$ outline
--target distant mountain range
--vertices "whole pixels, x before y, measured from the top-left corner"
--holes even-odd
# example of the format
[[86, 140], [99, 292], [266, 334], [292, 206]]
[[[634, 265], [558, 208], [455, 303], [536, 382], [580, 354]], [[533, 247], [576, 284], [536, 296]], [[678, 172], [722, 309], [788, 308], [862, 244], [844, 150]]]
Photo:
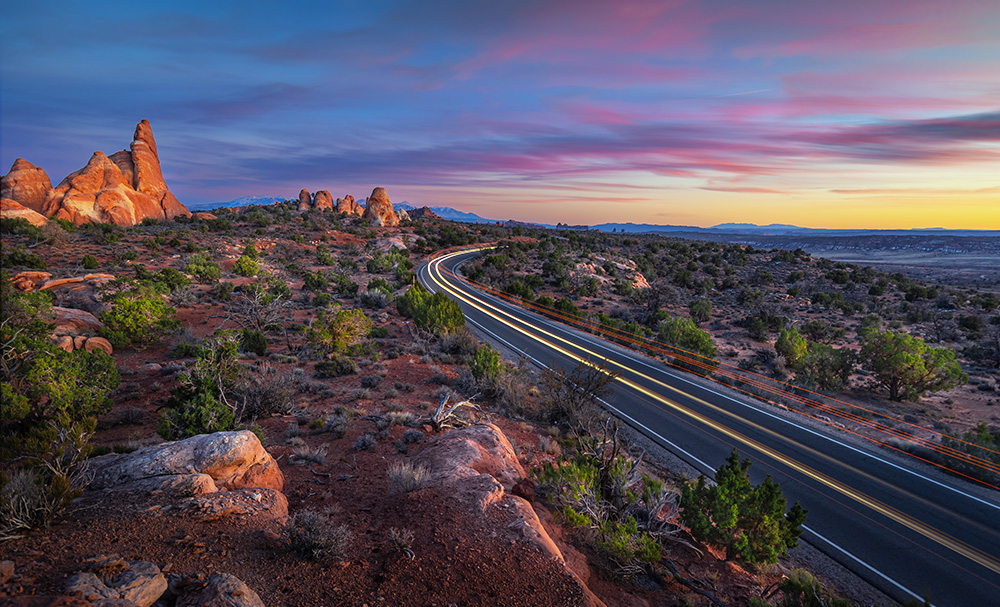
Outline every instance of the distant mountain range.
[[[818, 236], [909, 235], [932, 236], [937, 234], [956, 236], [1000, 237], [1000, 231], [972, 230], [950, 230], [942, 228], [903, 229], [889, 230], [867, 229], [838, 229], [808, 228], [785, 224], [760, 225], [749, 223], [725, 223], [709, 227], [628, 223], [607, 223], [589, 226], [593, 229], [608, 232], [637, 233], [659, 233], [694, 237], [699, 234], [706, 235], [745, 235], [758, 237], [771, 236]], [[474, 213], [461, 211], [445, 206], [428, 207], [442, 219], [468, 223], [508, 223], [530, 227], [565, 228], [569, 226], [547, 224], [536, 224], [516, 221], [485, 218]], [[192, 205], [192, 210], [255, 205], [269, 205], [298, 197], [245, 196], [226, 202]], [[393, 204], [395, 210], [411, 210], [423, 207], [404, 201]]]

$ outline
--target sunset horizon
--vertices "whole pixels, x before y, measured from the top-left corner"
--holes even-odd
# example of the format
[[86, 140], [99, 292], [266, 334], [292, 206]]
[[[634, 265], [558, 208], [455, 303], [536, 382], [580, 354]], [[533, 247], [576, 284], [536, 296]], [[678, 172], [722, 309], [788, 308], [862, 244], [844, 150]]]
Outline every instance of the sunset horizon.
[[278, 11], [263, 5], [171, 3], [90, 10], [69, 2], [7, 7], [12, 28], [0, 43], [3, 171], [20, 157], [45, 170], [54, 184], [85, 164], [95, 149], [110, 154], [129, 145], [123, 136], [139, 119], [148, 119], [158, 139], [164, 177], [180, 201], [194, 208], [247, 195], [288, 196], [302, 188], [365, 196], [375, 186], [386, 186], [393, 199], [525, 222], [591, 224], [615, 222], [708, 226], [729, 222], [849, 229], [1000, 229], [1000, 71], [1000, 8], [988, 2], [871, 2], [820, 6], [778, 2], [748, 6], [738, 2], [524, 3], [509, 6], [392, 2], [322, 8], [291, 5]]

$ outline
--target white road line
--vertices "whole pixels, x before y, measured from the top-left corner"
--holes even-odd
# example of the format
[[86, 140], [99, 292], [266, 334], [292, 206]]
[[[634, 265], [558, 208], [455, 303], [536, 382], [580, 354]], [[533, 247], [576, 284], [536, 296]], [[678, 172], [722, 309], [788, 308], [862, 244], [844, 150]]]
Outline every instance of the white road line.
[[[698, 385], [684, 378], [679, 377], [662, 369], [658, 369], [641, 360], [636, 359], [630, 355], [617, 352], [597, 342], [592, 341], [588, 336], [584, 340], [594, 346], [599, 346], [647, 367], [664, 373], [676, 379], [682, 380], [689, 384], [703, 389], [734, 402], [765, 414], [815, 435], [820, 436], [840, 445], [907, 472], [938, 485], [943, 486], [963, 495], [992, 506], [996, 506], [946, 485], [942, 484], [863, 451], [835, 440], [823, 434], [801, 426], [783, 418], [762, 410], [710, 389]], [[608, 409], [614, 411], [617, 415], [669, 447], [678, 452], [690, 463], [696, 463], [703, 470], [711, 471], [712, 467], [689, 452], [685, 450], [639, 421], [602, 399], [599, 399]], [[918, 601], [923, 601], [923, 598], [845, 549], [809, 527], [803, 525], [803, 529], [888, 583]], [[481, 330], [500, 342], [534, 362], [541, 368], [548, 368], [548, 366], [472, 319], [467, 319]], [[536, 314], [532, 316], [538, 316], [547, 326], [565, 330], [564, 327], [557, 327]], [[430, 273], [429, 264], [422, 267], [428, 275]], [[431, 274], [428, 281], [438, 282]], [[508, 304], [504, 306], [521, 312]], [[525, 319], [515, 319], [520, 322], [526, 323]], [[504, 312], [509, 316], [514, 316], [508, 311]], [[436, 260], [440, 262], [444, 258]]]
[[[787, 424], [820, 438], [827, 440], [861, 455], [863, 455], [889, 466], [997, 510], [1000, 510], [1000, 505], [967, 493], [952, 485], [928, 477], [918, 472], [882, 458], [871, 452], [843, 442], [830, 435], [807, 427], [747, 402], [744, 402], [675, 374], [667, 369], [654, 366], [627, 353], [617, 351], [604, 344], [602, 340], [598, 341], [581, 329], [575, 329], [583, 334], [579, 338], [592, 346], [604, 349], [692, 386], [706, 391], [746, 408], [750, 409]], [[568, 325], [560, 323], [556, 324], [542, 316], [515, 306], [499, 298], [483, 293], [486, 297], [491, 297], [494, 302], [514, 311], [537, 317], [542, 323], [551, 328], [565, 331]], [[523, 323], [528, 322], [523, 319], [516, 319]], [[507, 315], [513, 315], [508, 310]]]

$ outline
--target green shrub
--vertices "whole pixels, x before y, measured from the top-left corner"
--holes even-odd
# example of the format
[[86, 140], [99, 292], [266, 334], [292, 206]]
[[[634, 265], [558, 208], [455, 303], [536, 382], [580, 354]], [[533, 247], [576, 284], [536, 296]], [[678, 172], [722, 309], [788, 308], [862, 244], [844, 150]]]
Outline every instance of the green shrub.
[[67, 353], [55, 347], [49, 336], [52, 329], [51, 301], [46, 293], [21, 293], [15, 290], [4, 272], [0, 277], [0, 343], [4, 345], [0, 375], [0, 461], [22, 458], [25, 465], [13, 470], [9, 476], [0, 473], [0, 536], [13, 536], [22, 530], [49, 524], [78, 495], [86, 479], [83, 468], [76, 465], [89, 455], [89, 440], [96, 425], [96, 416], [110, 409], [109, 394], [121, 383], [114, 360], [100, 351]]
[[801, 336], [795, 328], [791, 327], [781, 331], [774, 347], [777, 354], [784, 357], [789, 367], [796, 368], [800, 362], [806, 355], [808, 351], [808, 344], [805, 338]]
[[491, 383], [496, 381], [503, 367], [499, 352], [487, 344], [483, 344], [476, 352], [472, 361], [469, 366], [472, 374], [479, 383]]
[[707, 299], [699, 299], [692, 303], [689, 308], [691, 319], [698, 324], [702, 324], [710, 320], [712, 312], [712, 307], [711, 302]]
[[334, 378], [352, 374], [357, 372], [358, 368], [355, 362], [351, 359], [345, 356], [339, 355], [333, 355], [326, 360], [317, 362], [315, 366], [315, 371], [318, 377], [323, 378]]
[[137, 264], [136, 269], [137, 278], [140, 282], [157, 283], [164, 287], [156, 289], [160, 292], [173, 292], [190, 284], [190, 280], [183, 274], [177, 270], [172, 268], [163, 268], [154, 273], [150, 272], [143, 266]]
[[257, 275], [259, 271], [259, 264], [253, 259], [244, 255], [237, 259], [232, 268], [234, 273], [241, 276], [250, 277]]
[[5, 252], [0, 257], [0, 265], [6, 268], [14, 268], [21, 267], [38, 270], [45, 270], [47, 266], [46, 262], [40, 257], [31, 253], [26, 252], [22, 247], [8, 247], [4, 247]]
[[786, 513], [786, 500], [777, 483], [768, 476], [762, 484], [755, 486], [749, 481], [748, 470], [751, 465], [749, 459], [741, 460], [735, 449], [716, 473], [716, 485], [709, 485], [703, 474], [696, 483], [684, 485], [680, 501], [682, 522], [697, 540], [724, 548], [728, 559], [737, 559], [749, 563], [773, 564], [790, 549], [795, 547], [807, 512], [797, 502]]
[[197, 281], [203, 284], [211, 284], [217, 282], [221, 277], [221, 267], [216, 263], [210, 260], [208, 256], [204, 254], [195, 254], [190, 257], [189, 264], [185, 267], [185, 272], [195, 277]]
[[847, 387], [850, 376], [854, 370], [856, 356], [853, 350], [846, 348], [837, 349], [823, 344], [813, 343], [808, 346], [808, 352], [798, 361], [796, 369], [796, 377], [807, 384], [815, 386], [821, 390], [835, 392], [842, 391]]
[[304, 282], [303, 289], [311, 291], [319, 291], [319, 292], [327, 290], [329, 286], [326, 276], [321, 271], [314, 274], [307, 274]]
[[922, 339], [902, 333], [872, 330], [862, 331], [860, 358], [864, 367], [873, 374], [875, 386], [888, 390], [890, 400], [906, 400], [917, 401], [921, 396], [930, 391], [946, 390], [965, 384], [968, 380], [956, 358], [955, 352], [946, 348], [930, 348]]
[[247, 352], [251, 352], [259, 356], [263, 356], [267, 350], [267, 341], [266, 337], [262, 332], [244, 328], [241, 332], [241, 345], [243, 350]]
[[82, 258], [81, 262], [84, 269], [96, 269], [100, 266], [96, 258], [90, 255], [86, 255]]
[[146, 346], [158, 342], [161, 338], [179, 327], [179, 322], [174, 319], [176, 310], [165, 303], [163, 299], [155, 296], [132, 298], [125, 294], [121, 294], [114, 297], [109, 308], [100, 314], [100, 320], [106, 325], [98, 332], [116, 348], [123, 348], [131, 346]]
[[184, 406], [176, 406], [163, 409], [157, 428], [158, 434], [168, 440], [176, 440], [200, 434], [231, 430], [235, 425], [235, 416], [231, 409], [219, 402], [216, 396], [210, 392], [198, 392], [185, 401]]
[[306, 331], [307, 342], [326, 353], [343, 353], [351, 346], [360, 342], [371, 331], [371, 322], [361, 309], [339, 310], [331, 310], [321, 309]]
[[16, 235], [23, 235], [33, 240], [39, 240], [42, 238], [40, 230], [25, 219], [21, 218], [0, 217], [0, 233]]
[[201, 434], [234, 429], [236, 421], [236, 406], [228, 402], [235, 399], [235, 390], [243, 372], [238, 360], [239, 337], [227, 331], [205, 340], [189, 373], [178, 376], [178, 385], [174, 387], [159, 420], [157, 431], [164, 439], [173, 440]]
[[416, 325], [422, 329], [438, 333], [446, 333], [465, 324], [465, 318], [459, 305], [448, 297], [442, 292], [438, 292], [432, 295], [419, 285], [414, 285], [403, 295], [396, 299], [397, 309], [402, 315], [413, 319]]
[[316, 293], [313, 297], [312, 302], [313, 306], [319, 308], [327, 307], [332, 301], [332, 296], [328, 293]]
[[235, 288], [234, 284], [230, 282], [223, 282], [215, 285], [210, 292], [213, 296], [222, 301], [231, 301]]

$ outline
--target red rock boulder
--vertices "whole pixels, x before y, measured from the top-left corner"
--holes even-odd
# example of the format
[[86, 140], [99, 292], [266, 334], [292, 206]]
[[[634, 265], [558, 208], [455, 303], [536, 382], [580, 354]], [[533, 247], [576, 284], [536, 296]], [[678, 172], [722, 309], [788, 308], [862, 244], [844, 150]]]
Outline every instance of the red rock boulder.
[[311, 207], [311, 196], [308, 190], [302, 189], [300, 192], [298, 200], [298, 211], [308, 211]]
[[39, 213], [41, 212], [48, 192], [52, 187], [50, 179], [44, 170], [21, 158], [17, 158], [12, 166], [10, 171], [0, 179], [0, 198], [12, 200], [26, 208]]
[[333, 210], [333, 199], [329, 191], [322, 190], [324, 191], [317, 191], [313, 197], [313, 207], [322, 210]]
[[357, 216], [359, 217], [363, 215], [364, 208], [355, 201], [354, 197], [346, 194], [344, 198], [338, 198], [336, 202], [336, 211], [339, 213], [345, 213], [349, 215]]
[[0, 216], [14, 219], [19, 218], [23, 218], [36, 227], [40, 227], [44, 225], [48, 222], [44, 215], [24, 206], [12, 199], [6, 198], [0, 199]]
[[363, 221], [373, 226], [398, 226], [400, 221], [395, 212], [384, 187], [376, 187], [368, 199], [364, 212], [362, 216]]

